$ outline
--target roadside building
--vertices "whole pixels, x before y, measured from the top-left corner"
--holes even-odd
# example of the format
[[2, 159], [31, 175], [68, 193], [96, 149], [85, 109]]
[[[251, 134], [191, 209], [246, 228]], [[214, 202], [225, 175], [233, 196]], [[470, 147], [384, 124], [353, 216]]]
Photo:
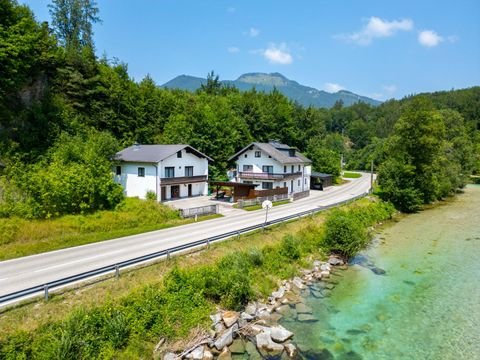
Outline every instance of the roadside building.
[[270, 190], [280, 188], [286, 188], [289, 194], [308, 191], [310, 187], [311, 161], [302, 154], [294, 147], [280, 143], [276, 141], [271, 141], [267, 143], [262, 143], [254, 142], [243, 148], [228, 160], [235, 163], [235, 169], [229, 172], [230, 181], [258, 185], [256, 189], [261, 190]]
[[324, 190], [324, 188], [328, 187], [333, 185], [333, 175], [312, 171], [311, 174], [311, 183], [310, 188], [314, 190]]
[[123, 186], [125, 195], [129, 197], [138, 197], [144, 199], [148, 191], [155, 193], [157, 200], [160, 201], [208, 194], [208, 164], [212, 159], [189, 145], [144, 145], [136, 144], [117, 153], [114, 158], [118, 162], [115, 168], [115, 181]]

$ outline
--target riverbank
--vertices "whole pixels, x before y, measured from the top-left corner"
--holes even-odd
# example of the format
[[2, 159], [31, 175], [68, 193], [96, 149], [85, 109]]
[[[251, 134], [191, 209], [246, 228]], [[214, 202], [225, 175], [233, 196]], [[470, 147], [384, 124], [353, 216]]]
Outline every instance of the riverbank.
[[480, 206], [480, 186], [469, 185], [462, 194], [419, 213], [403, 217], [399, 221], [386, 225], [376, 237], [371, 246], [353, 259], [347, 271], [342, 272], [340, 280], [328, 297], [318, 298], [311, 293], [302, 298], [319, 320], [313, 323], [302, 323], [292, 316], [283, 318], [280, 323], [295, 334], [294, 343], [299, 348], [327, 358], [378, 359], [384, 358], [407, 359], [473, 359], [480, 351], [478, 340], [480, 333], [480, 288], [478, 284], [480, 269], [478, 262], [480, 255], [480, 228], [478, 224], [478, 210]]
[[[208, 316], [216, 305], [236, 310], [250, 300], [268, 296], [281, 280], [291, 278], [314, 259], [325, 257], [326, 249], [322, 245], [324, 229], [322, 224], [327, 214], [323, 213], [309, 218], [281, 225], [267, 231], [243, 236], [239, 239], [221, 243], [194, 255], [178, 258], [175, 264], [165, 262], [143, 270], [145, 283], [141, 279], [142, 270], [133, 272], [108, 285], [98, 284], [105, 289], [99, 292], [97, 286], [64, 296], [54, 296], [50, 302], [13, 310], [3, 314], [0, 323], [2, 330], [1, 348], [4, 353], [14, 350], [20, 354], [38, 353], [49, 356], [67, 344], [72, 345], [64, 351], [84, 351], [86, 357], [149, 357], [159, 338], [164, 337], [170, 342], [187, 337], [189, 332], [198, 325], [208, 327]], [[378, 216], [381, 204], [374, 199], [362, 199], [344, 208], [351, 209], [362, 209], [361, 213], [369, 213], [369, 209]], [[111, 338], [114, 325], [116, 337]], [[53, 338], [59, 341], [48, 341], [48, 347], [44, 343]], [[124, 291], [115, 291], [120, 286]], [[76, 301], [78, 296], [85, 301]]]

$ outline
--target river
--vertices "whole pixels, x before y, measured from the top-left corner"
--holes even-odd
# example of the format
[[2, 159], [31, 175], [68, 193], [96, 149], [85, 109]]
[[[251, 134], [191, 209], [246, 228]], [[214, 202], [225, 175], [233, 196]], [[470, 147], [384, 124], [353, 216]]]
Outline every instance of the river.
[[[281, 323], [295, 334], [294, 341], [301, 350], [309, 352], [307, 358], [320, 359], [480, 359], [480, 185], [470, 185], [465, 190], [464, 194], [431, 209], [405, 217], [397, 222], [384, 227], [377, 236], [370, 247], [355, 258], [348, 270], [338, 271], [332, 278], [336, 284], [334, 289], [308, 295], [304, 300], [312, 309], [317, 322], [298, 322], [293, 316], [284, 318]], [[375, 273], [372, 269], [384, 269], [386, 274]], [[327, 284], [317, 284], [319, 288]]]

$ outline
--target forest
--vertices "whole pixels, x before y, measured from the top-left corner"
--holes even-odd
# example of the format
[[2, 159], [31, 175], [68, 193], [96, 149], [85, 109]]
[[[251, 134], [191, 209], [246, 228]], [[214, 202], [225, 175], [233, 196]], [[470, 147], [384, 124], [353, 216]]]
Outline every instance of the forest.
[[210, 168], [210, 179], [224, 179], [229, 165], [227, 158], [252, 141], [264, 142], [273, 139], [295, 146], [313, 160], [314, 170], [340, 175], [340, 159], [343, 154], [348, 169], [360, 170], [369, 169], [372, 160], [379, 177], [379, 194], [402, 211], [416, 211], [423, 204], [444, 198], [464, 186], [469, 174], [480, 174], [480, 87], [412, 95], [400, 100], [389, 100], [376, 107], [361, 102], [345, 108], [341, 102], [330, 109], [300, 106], [276, 91], [265, 93], [254, 90], [242, 92], [233, 87], [222, 85], [214, 72], [209, 73], [207, 84], [195, 93], [160, 88], [149, 75], [137, 82], [128, 74], [128, 65], [117, 59], [96, 56], [93, 38], [93, 25], [100, 20], [95, 1], [81, 0], [66, 2], [54, 0], [50, 7], [52, 24], [39, 23], [29, 8], [12, 0], [0, 0], [0, 217], [47, 218], [114, 208], [123, 200], [122, 192], [111, 176], [112, 157], [115, 152], [136, 142], [143, 144], [165, 143], [187, 143], [215, 159]]

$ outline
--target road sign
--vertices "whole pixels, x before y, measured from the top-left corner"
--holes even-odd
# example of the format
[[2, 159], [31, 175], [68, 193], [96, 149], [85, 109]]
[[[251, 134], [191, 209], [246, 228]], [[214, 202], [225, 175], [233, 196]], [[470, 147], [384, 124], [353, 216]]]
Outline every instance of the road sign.
[[262, 207], [264, 210], [271, 209], [273, 206], [272, 202], [268, 200], [266, 200], [262, 202]]

